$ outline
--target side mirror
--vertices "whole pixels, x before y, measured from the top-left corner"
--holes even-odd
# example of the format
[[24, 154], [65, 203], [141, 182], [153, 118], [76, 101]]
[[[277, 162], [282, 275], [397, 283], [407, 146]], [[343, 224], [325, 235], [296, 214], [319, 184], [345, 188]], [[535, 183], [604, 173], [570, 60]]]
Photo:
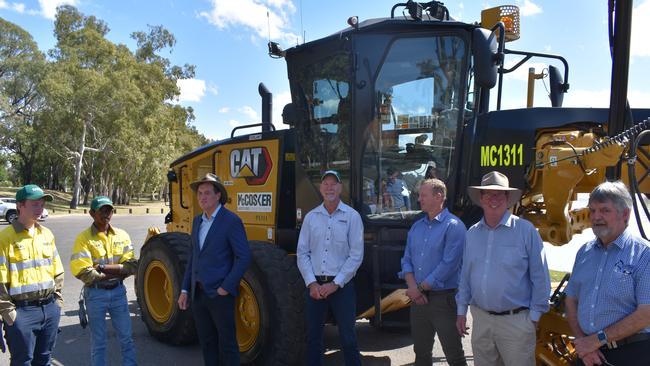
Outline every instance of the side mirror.
[[501, 59], [498, 54], [498, 47], [496, 39], [496, 33], [482, 28], [476, 28], [473, 32], [473, 42], [472, 54], [474, 59], [475, 79], [476, 84], [484, 88], [491, 89], [496, 85], [498, 72], [499, 60]]
[[298, 119], [298, 112], [296, 107], [293, 103], [289, 103], [284, 106], [282, 114], [283, 123], [290, 126], [294, 126], [296, 122]]
[[567, 85], [565, 85], [564, 79], [559, 70], [559, 69], [549, 64], [549, 74], [550, 94], [549, 96], [551, 101], [552, 107], [561, 107], [563, 102], [563, 97], [567, 90]]

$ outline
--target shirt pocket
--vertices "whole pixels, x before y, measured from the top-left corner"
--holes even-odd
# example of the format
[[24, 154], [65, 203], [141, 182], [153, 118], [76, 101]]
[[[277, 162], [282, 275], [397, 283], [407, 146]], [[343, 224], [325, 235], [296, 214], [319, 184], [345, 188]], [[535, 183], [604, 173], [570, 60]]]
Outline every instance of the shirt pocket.
[[13, 245], [9, 254], [9, 259], [11, 263], [15, 263], [22, 262], [26, 260], [31, 259], [29, 251], [27, 247], [23, 245]]
[[339, 244], [343, 244], [347, 245], [348, 237], [348, 230], [347, 223], [337, 220], [332, 223], [331, 231], [332, 229], [332, 236], [333, 242]]
[[44, 243], [41, 247], [41, 254], [43, 258], [50, 258], [54, 257], [55, 252], [55, 248], [53, 244], [54, 243], [48, 242], [50, 243]]
[[623, 271], [617, 268], [613, 270], [611, 278], [611, 288], [616, 290], [617, 293], [625, 294], [634, 293], [634, 279], [631, 271], [623, 270]]

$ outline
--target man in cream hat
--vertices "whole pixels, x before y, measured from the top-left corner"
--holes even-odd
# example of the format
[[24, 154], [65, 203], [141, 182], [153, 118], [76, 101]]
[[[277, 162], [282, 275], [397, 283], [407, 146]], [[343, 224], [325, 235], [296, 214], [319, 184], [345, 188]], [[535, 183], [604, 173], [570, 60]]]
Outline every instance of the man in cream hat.
[[456, 298], [457, 306], [457, 328], [462, 337], [468, 334], [466, 315], [470, 304], [473, 318], [472, 344], [475, 365], [499, 365], [514, 366], [535, 364], [536, 323], [549, 307], [550, 280], [541, 238], [531, 223], [512, 214], [508, 211], [521, 197], [521, 190], [509, 186], [508, 178], [499, 172], [493, 171], [483, 176], [480, 186], [471, 186], [468, 190], [469, 196], [474, 203], [482, 207], [484, 214], [483, 218], [469, 229], [467, 233], [458, 293]]

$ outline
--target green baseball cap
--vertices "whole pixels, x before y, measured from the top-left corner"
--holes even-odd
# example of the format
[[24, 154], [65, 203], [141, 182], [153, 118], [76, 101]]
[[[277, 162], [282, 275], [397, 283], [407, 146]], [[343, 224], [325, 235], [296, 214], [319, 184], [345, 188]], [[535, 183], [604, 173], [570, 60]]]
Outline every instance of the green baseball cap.
[[38, 200], [42, 198], [49, 202], [53, 200], [53, 198], [50, 194], [46, 194], [39, 186], [32, 184], [28, 184], [19, 189], [16, 193], [16, 198], [15, 196], [17, 202], [21, 202], [27, 200]]
[[96, 211], [100, 209], [101, 207], [106, 206], [114, 207], [113, 203], [109, 197], [105, 196], [97, 196], [92, 200], [91, 205], [91, 210]]
[[340, 176], [338, 172], [334, 170], [328, 170], [324, 172], [321, 177], [321, 181], [322, 181], [328, 176], [334, 176], [338, 183], [342, 182]]

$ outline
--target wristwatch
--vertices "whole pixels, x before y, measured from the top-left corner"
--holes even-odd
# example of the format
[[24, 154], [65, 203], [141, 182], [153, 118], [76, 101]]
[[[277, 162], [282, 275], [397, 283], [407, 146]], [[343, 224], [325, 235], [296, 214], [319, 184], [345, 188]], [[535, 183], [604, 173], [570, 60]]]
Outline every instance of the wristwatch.
[[97, 270], [99, 273], [103, 273], [104, 269], [105, 269], [105, 265], [103, 264], [98, 264], [97, 269]]
[[422, 294], [425, 290], [422, 286], [421, 284], [417, 284], [417, 287], [418, 291], [422, 292]]
[[605, 346], [609, 343], [608, 340], [607, 336], [604, 331], [605, 330], [601, 330], [597, 332], [597, 336], [599, 341], [601, 344], [601, 345]]

